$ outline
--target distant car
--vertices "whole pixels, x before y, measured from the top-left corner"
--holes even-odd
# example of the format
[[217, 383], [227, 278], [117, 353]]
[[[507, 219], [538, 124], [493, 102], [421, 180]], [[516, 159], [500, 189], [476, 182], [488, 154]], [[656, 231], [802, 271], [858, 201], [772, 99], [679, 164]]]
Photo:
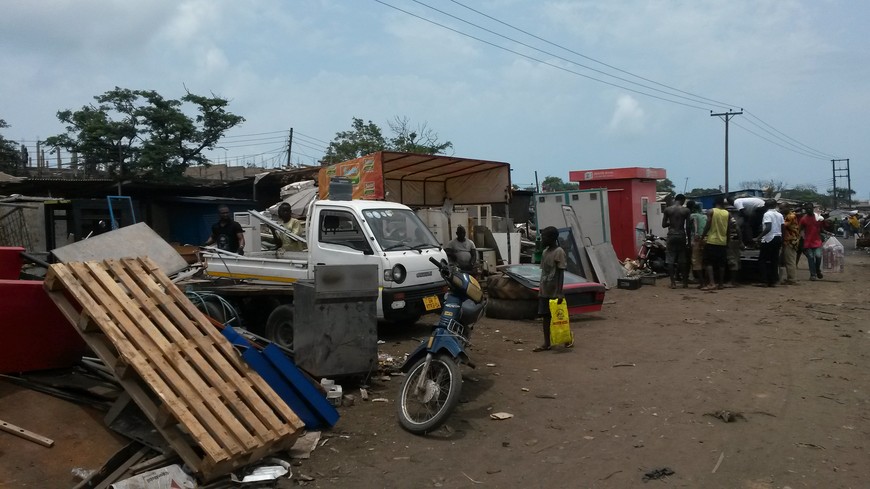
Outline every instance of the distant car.
[[[541, 271], [539, 264], [518, 264], [502, 266], [497, 269], [503, 274], [490, 277], [487, 286], [488, 303], [486, 312], [488, 317], [500, 319], [533, 319], [537, 317], [538, 295]], [[599, 283], [590, 281], [581, 276], [566, 271], [563, 289], [570, 315], [601, 311], [604, 300], [606, 287]]]

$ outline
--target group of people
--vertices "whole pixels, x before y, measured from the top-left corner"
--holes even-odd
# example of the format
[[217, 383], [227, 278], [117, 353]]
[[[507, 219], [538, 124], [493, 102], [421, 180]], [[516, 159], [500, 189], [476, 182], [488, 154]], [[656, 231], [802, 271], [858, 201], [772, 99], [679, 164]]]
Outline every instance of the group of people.
[[673, 204], [665, 208], [662, 225], [667, 228], [667, 264], [671, 288], [677, 288], [677, 280], [681, 281], [683, 289], [688, 287], [690, 268], [702, 290], [714, 290], [736, 285], [742, 250], [748, 247], [758, 248], [761, 286], [773, 287], [780, 283], [779, 265], [784, 266], [786, 275], [783, 284], [797, 285], [797, 265], [802, 252], [807, 258], [811, 280], [821, 279], [823, 235], [826, 224], [824, 217], [815, 213], [811, 204], [798, 209], [787, 203], [778, 204], [776, 200], [751, 197], [737, 199], [731, 204], [724, 196], [718, 198], [709, 212], [704, 213], [698, 204], [680, 194], [675, 197]]
[[[241, 225], [233, 219], [229, 207], [221, 204], [218, 208], [219, 221], [212, 225], [211, 232], [204, 246], [214, 246], [219, 249], [244, 256], [245, 244], [245, 238], [244, 231]], [[292, 206], [286, 202], [280, 204], [277, 211], [281, 227], [293, 234], [300, 237], [304, 234], [304, 223], [292, 216]], [[306, 248], [304, 243], [285, 234], [273, 230], [273, 241], [277, 247], [285, 251], [302, 251]]]

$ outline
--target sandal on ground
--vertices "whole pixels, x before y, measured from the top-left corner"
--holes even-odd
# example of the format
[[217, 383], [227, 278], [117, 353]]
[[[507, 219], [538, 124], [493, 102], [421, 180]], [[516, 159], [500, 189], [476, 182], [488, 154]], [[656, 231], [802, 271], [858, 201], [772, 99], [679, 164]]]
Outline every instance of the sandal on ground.
[[574, 347], [574, 343], [573, 339], [569, 342], [564, 344], [565, 348], [572, 348]]
[[550, 346], [540, 346], [536, 347], [531, 351], [535, 352], [539, 352], [546, 351], [550, 350]]

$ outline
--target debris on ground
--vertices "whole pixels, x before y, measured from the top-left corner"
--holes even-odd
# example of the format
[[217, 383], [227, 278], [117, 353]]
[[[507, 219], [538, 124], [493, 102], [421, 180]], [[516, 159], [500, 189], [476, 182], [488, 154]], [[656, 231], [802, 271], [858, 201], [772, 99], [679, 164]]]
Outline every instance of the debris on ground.
[[742, 413], [738, 412], [734, 412], [727, 410], [720, 410], [715, 412], [705, 413], [704, 416], [710, 416], [721, 420], [727, 423], [735, 422], [738, 420], [749, 421]]
[[667, 467], [661, 467], [663, 468], [654, 469], [645, 473], [642, 479], [645, 483], [650, 480], [655, 480], [662, 479], [675, 474], [675, 471]]

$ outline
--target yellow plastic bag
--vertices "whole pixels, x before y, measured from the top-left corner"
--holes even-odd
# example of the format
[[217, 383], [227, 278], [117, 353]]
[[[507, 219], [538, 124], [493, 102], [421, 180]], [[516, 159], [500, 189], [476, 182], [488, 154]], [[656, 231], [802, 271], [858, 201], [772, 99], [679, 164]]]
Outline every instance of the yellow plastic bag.
[[560, 305], [557, 299], [549, 299], [549, 308], [551, 317], [550, 324], [550, 345], [566, 345], [573, 344], [573, 335], [570, 329], [567, 302], [563, 299]]

